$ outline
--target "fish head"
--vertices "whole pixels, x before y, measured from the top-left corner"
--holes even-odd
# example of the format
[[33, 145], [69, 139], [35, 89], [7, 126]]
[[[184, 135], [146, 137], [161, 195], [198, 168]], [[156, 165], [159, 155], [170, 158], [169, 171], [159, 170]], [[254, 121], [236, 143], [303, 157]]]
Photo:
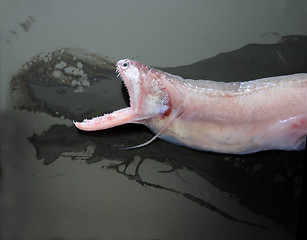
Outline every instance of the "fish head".
[[86, 119], [81, 122], [74, 122], [76, 127], [82, 130], [93, 131], [105, 129], [129, 123], [138, 123], [145, 124], [155, 117], [162, 118], [170, 117], [172, 107], [176, 106], [172, 100], [173, 98], [182, 99], [178, 97], [174, 97], [176, 93], [176, 90], [172, 90], [171, 84], [171, 80], [177, 77], [154, 68], [149, 67], [136, 61], [127, 59], [124, 59], [117, 62], [116, 66], [116, 70], [123, 80], [129, 94], [130, 106], [102, 116], [95, 117], [91, 119]]
[[125, 85], [128, 91], [130, 99], [130, 106], [132, 110], [140, 115], [145, 119], [155, 116], [158, 114], [163, 114], [167, 112], [170, 106], [170, 101], [169, 94], [166, 89], [165, 85], [163, 83], [167, 77], [164, 72], [133, 60], [124, 59], [117, 62], [116, 67], [117, 71], [122, 78]]

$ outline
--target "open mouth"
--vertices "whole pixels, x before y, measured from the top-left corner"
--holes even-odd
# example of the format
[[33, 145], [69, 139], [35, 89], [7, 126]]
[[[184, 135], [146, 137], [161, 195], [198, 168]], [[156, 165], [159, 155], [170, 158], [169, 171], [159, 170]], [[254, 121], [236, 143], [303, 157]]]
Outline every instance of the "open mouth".
[[131, 76], [135, 77], [138, 73], [137, 69], [133, 67], [132, 71], [128, 71], [128, 77], [123, 71], [128, 68], [130, 64], [130, 60], [124, 59], [126, 60], [121, 60], [117, 62], [116, 67], [116, 71], [122, 79], [125, 86], [127, 90], [127, 93], [129, 97], [130, 106], [113, 112], [112, 113], [90, 119], [86, 119], [81, 122], [73, 122], [78, 129], [88, 131], [93, 131], [111, 128], [116, 126], [134, 122], [138, 120], [137, 112], [136, 114], [138, 103], [137, 105], [140, 90], [138, 84], [135, 82], [131, 82], [135, 79], [130, 80]]

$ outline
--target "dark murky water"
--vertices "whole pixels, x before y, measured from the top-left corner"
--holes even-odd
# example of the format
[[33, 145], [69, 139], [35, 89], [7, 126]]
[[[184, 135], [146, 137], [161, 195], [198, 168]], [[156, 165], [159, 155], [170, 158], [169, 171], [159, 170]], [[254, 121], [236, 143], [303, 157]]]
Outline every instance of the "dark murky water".
[[[69, 164], [75, 161], [91, 164], [101, 171], [101, 176], [106, 176], [106, 172], [111, 171], [119, 178], [124, 177], [132, 184], [143, 188], [139, 191], [133, 194], [131, 200], [127, 194], [127, 200], [132, 202], [133, 198], [142, 199], [144, 191], [155, 193], [163, 198], [165, 193], [171, 194], [172, 199], [185, 199], [185, 205], [177, 208], [173, 213], [174, 221], [182, 216], [175, 212], [182, 208], [194, 209], [186, 219], [197, 219], [201, 221], [194, 224], [193, 231], [188, 230], [187, 236], [197, 239], [205, 235], [202, 228], [209, 220], [214, 225], [232, 229], [234, 223], [238, 224], [233, 231], [249, 239], [258, 239], [260, 236], [265, 239], [290, 239], [295, 236], [297, 224], [304, 158], [304, 152], [269, 151], [246, 155], [231, 155], [197, 151], [177, 146], [158, 140], [146, 147], [130, 150], [119, 150], [124, 146], [133, 146], [144, 142], [153, 136], [146, 127], [137, 125], [127, 125], [96, 132], [81, 132], [71, 125], [63, 124], [63, 119], [80, 120], [104, 114], [128, 105], [128, 95], [120, 80], [115, 73], [115, 63], [104, 57], [74, 49], [65, 48], [33, 57], [11, 80], [11, 94], [15, 108], [25, 112], [45, 113], [59, 120], [41, 133], [34, 133], [26, 137], [36, 153], [36, 157], [42, 164], [51, 167], [61, 160]], [[281, 39], [278, 44], [251, 44], [232, 52], [219, 54], [215, 57], [185, 66], [161, 69], [187, 78], [198, 79], [210, 79], [218, 81], [238, 81], [303, 72], [307, 72], [307, 36], [289, 36]], [[19, 171], [29, 175], [38, 176], [36, 181], [43, 181], [41, 173], [25, 171], [22, 166], [32, 163], [30, 162], [18, 165]], [[168, 204], [162, 208], [154, 207], [158, 218], [163, 209], [171, 210], [173, 206]], [[155, 202], [158, 198], [149, 198], [148, 207]], [[141, 206], [135, 210], [141, 215], [145, 208]], [[205, 217], [204, 209], [213, 215]], [[59, 178], [61, 174], [53, 174], [54, 179]], [[117, 191], [110, 185], [108, 191]], [[105, 212], [104, 206], [95, 206]], [[173, 200], [174, 204], [181, 204], [181, 201]], [[88, 208], [84, 202], [80, 208]], [[142, 217], [135, 222], [143, 222]], [[239, 235], [233, 234], [234, 239]], [[114, 181], [114, 176], [110, 181]], [[204, 210], [194, 210], [200, 208]], [[130, 214], [128, 209], [126, 214]], [[219, 239], [224, 239], [221, 235]]]

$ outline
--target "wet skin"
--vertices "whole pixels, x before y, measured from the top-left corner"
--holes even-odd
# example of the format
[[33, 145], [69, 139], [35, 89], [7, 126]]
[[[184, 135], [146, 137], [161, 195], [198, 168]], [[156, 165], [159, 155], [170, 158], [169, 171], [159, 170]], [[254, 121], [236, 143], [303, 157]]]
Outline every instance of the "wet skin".
[[[106, 115], [81, 122], [75, 122], [76, 127], [82, 130], [92, 131], [105, 129], [128, 123], [134, 123], [143, 124], [150, 128], [156, 135], [152, 140], [158, 137], [173, 143], [201, 150], [229, 153], [243, 154], [272, 149], [291, 150], [300, 150], [304, 148], [305, 140], [307, 133], [307, 74], [298, 74], [260, 79], [246, 82], [217, 82], [206, 80], [194, 80], [182, 78], [145, 65], [133, 60], [124, 59], [117, 62], [117, 70], [122, 78], [128, 90], [130, 98], [130, 107], [125, 108]], [[138, 146], [146, 145], [149, 141]]]

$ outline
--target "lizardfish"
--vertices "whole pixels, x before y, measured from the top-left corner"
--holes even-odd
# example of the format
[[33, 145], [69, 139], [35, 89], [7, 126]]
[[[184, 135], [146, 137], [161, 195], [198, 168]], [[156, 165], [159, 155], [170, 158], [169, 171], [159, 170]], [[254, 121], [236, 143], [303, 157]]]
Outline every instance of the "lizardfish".
[[182, 145], [200, 150], [226, 153], [245, 154], [270, 149], [293, 150], [303, 150], [307, 133], [307, 73], [303, 73], [284, 76], [272, 77], [243, 82], [218, 82], [207, 80], [193, 80], [170, 74], [143, 64], [133, 60], [124, 59], [117, 62], [117, 71], [122, 78], [130, 97], [130, 107], [125, 108], [102, 116], [80, 122], [74, 122], [75, 126], [81, 130], [92, 131], [110, 128], [120, 125], [130, 123], [144, 124], [154, 132], [155, 136], [149, 141], [134, 147], [140, 147], [149, 143], [158, 137], [172, 143]]

